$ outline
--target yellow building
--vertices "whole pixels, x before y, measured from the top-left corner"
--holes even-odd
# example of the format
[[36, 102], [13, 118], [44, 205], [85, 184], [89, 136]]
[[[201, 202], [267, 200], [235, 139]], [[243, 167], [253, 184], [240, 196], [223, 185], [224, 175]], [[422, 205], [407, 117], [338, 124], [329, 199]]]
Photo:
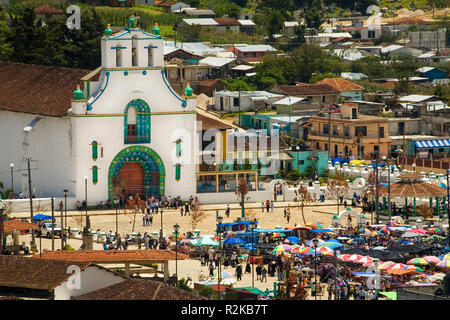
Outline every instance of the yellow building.
[[374, 159], [377, 151], [379, 151], [379, 157], [388, 156], [390, 139], [388, 131], [388, 119], [374, 116], [360, 115], [357, 104], [351, 103], [341, 105], [341, 112], [328, 116], [328, 113], [323, 117], [312, 117], [308, 122], [309, 130], [308, 137], [311, 150], [330, 151], [329, 145], [331, 144], [331, 157], [342, 157], [353, 156], [356, 158], [360, 157], [364, 159]]

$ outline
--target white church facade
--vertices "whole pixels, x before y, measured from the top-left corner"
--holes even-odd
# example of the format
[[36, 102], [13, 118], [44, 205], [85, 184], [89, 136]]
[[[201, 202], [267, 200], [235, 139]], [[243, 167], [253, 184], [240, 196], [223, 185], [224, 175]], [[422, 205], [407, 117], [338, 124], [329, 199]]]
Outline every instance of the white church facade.
[[[196, 192], [195, 140], [196, 100], [192, 95], [180, 97], [169, 85], [164, 72], [164, 43], [156, 26], [153, 30], [155, 34], [147, 33], [136, 26], [131, 17], [129, 23], [122, 32], [113, 35], [109, 27], [101, 40], [102, 60], [101, 67], [80, 77], [83, 89], [74, 90], [71, 104], [55, 116], [49, 112], [31, 107], [29, 111], [19, 110], [16, 105], [8, 106], [9, 100], [0, 106], [0, 126], [3, 139], [2, 146], [3, 154], [0, 160], [0, 180], [8, 187], [14, 183], [14, 191], [28, 196], [28, 174], [26, 158], [31, 157], [32, 186], [35, 198], [53, 196], [61, 199], [66, 188], [71, 207], [75, 201], [84, 201], [86, 188], [88, 195], [88, 205], [94, 205], [102, 201], [117, 199], [120, 194], [146, 194], [180, 196], [187, 199]], [[0, 66], [1, 73], [11, 65]], [[14, 169], [9, 173], [10, 163], [14, 163]]]

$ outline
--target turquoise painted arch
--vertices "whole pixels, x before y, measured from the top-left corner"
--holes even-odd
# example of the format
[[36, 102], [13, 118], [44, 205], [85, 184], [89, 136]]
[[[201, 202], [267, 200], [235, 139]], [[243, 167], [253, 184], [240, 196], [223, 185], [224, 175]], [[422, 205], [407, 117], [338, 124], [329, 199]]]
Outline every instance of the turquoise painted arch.
[[[164, 164], [160, 156], [153, 150], [145, 146], [129, 146], [118, 153], [111, 162], [108, 172], [108, 198], [113, 201], [114, 197], [114, 187], [115, 179], [119, 177], [120, 170], [125, 163], [134, 162], [139, 162], [142, 166], [144, 170], [144, 192], [147, 194], [154, 194], [165, 195], [165, 176], [166, 176]], [[153, 181], [151, 173], [156, 171], [159, 175], [159, 181]]]
[[[150, 109], [147, 103], [140, 99], [136, 99], [129, 102], [126, 107], [124, 111], [124, 144], [145, 143], [150, 143], [151, 139], [151, 122]], [[136, 112], [136, 138], [132, 140], [129, 139], [128, 132], [128, 112], [130, 108], [134, 108]]]

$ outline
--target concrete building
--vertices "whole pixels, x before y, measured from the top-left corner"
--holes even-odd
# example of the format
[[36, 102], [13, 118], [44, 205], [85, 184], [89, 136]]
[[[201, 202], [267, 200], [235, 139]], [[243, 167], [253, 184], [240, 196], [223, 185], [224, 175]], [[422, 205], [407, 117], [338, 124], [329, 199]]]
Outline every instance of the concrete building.
[[[348, 103], [341, 106], [341, 113], [333, 114], [330, 119], [328, 116], [318, 117], [311, 117], [308, 122], [310, 129], [308, 137], [311, 150], [330, 151], [333, 157], [343, 157], [351, 155], [358, 157], [360, 154], [363, 159], [373, 158], [376, 152], [379, 152], [380, 158], [384, 155], [388, 156], [389, 152], [389, 144], [391, 140], [388, 133], [388, 119], [372, 116], [359, 115], [357, 104], [352, 103]], [[331, 148], [328, 147], [331, 142]]]
[[381, 53], [386, 55], [390, 57], [404, 56], [406, 55], [416, 57], [420, 56], [423, 52], [422, 50], [417, 49], [400, 45], [390, 45], [381, 49]]
[[444, 28], [434, 31], [428, 31], [408, 32], [407, 36], [410, 41], [409, 46], [414, 47], [421, 48], [425, 48], [433, 50], [446, 49], [446, 29]]
[[343, 101], [352, 101], [357, 100], [359, 101], [363, 99], [363, 95], [365, 88], [355, 83], [345, 79], [341, 78], [326, 78], [317, 82], [317, 84], [326, 84], [332, 87], [340, 92], [340, 96]]
[[267, 106], [280, 99], [284, 96], [280, 94], [275, 94], [270, 92], [264, 91], [219, 91], [214, 93], [214, 108], [219, 111], [224, 112], [232, 113], [233, 112], [243, 112], [253, 110], [265, 110]]
[[262, 61], [264, 55], [267, 54], [277, 52], [277, 50], [270, 45], [250, 45], [244, 44], [246, 45], [235, 45], [229, 48], [228, 47], [228, 51], [235, 53], [236, 56], [246, 62], [258, 62]]
[[428, 78], [430, 82], [433, 82], [435, 80], [445, 79], [446, 77], [446, 73], [444, 70], [434, 67], [423, 67], [416, 70], [416, 72], [418, 72], [420, 76]]
[[297, 83], [297, 85], [279, 85], [271, 87], [268, 91], [275, 93], [289, 96], [294, 97], [305, 97], [314, 101], [321, 106], [329, 105], [338, 103], [339, 97], [339, 91], [332, 87], [326, 84], [315, 84]]

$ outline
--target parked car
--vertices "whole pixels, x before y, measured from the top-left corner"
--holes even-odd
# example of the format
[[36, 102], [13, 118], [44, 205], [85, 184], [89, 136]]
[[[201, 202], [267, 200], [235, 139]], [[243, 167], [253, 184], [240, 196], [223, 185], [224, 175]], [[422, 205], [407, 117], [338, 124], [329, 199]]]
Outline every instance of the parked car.
[[[52, 223], [50, 222], [46, 222], [40, 225], [39, 234], [40, 236], [45, 235], [47, 238], [51, 238], [52, 236]], [[57, 236], [61, 237], [61, 229], [58, 225], [54, 223], [53, 226], [53, 227], [54, 236]]]

